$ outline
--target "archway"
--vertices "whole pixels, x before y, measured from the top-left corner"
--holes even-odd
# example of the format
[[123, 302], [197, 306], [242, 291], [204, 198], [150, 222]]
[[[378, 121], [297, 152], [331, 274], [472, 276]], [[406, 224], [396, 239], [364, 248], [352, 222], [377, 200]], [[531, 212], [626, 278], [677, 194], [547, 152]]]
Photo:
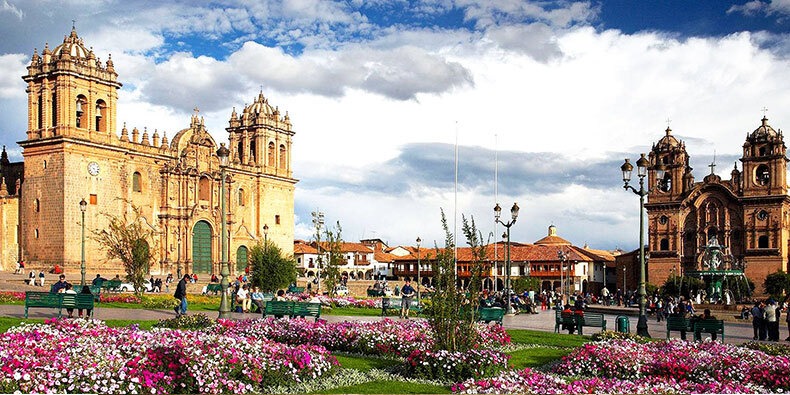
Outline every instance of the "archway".
[[210, 224], [205, 221], [198, 221], [193, 228], [193, 246], [192, 251], [193, 269], [192, 267], [193, 273], [211, 273], [213, 265], [212, 258], [212, 229]]
[[238, 274], [245, 273], [246, 269], [248, 265], [248, 250], [246, 246], [239, 246], [236, 253], [236, 273]]

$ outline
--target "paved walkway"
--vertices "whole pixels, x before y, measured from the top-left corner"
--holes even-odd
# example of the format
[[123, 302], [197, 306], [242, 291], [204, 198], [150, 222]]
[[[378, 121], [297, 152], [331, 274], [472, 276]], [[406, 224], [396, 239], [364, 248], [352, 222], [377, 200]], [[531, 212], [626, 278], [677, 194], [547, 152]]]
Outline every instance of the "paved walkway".
[[[156, 320], [174, 317], [174, 312], [166, 310], [105, 308], [98, 305], [94, 317], [102, 320], [115, 319], [138, 320]], [[554, 328], [554, 310], [548, 310], [535, 314], [522, 314], [504, 317], [503, 324], [506, 328], [539, 330], [553, 332]], [[732, 312], [713, 312], [717, 317], [725, 319], [725, 342], [738, 344], [752, 340], [753, 334], [751, 323], [735, 320]], [[594, 306], [595, 311], [602, 312], [607, 322], [607, 329], [615, 330], [615, 317], [622, 314], [629, 315], [630, 327], [632, 332], [636, 331], [637, 318], [635, 308]], [[25, 276], [0, 271], [0, 290], [9, 291], [42, 291], [41, 287], [28, 286], [24, 282]], [[659, 338], [666, 338], [666, 329], [665, 322], [657, 322], [652, 316], [648, 321], [648, 330], [652, 337]], [[0, 305], [0, 316], [24, 318], [24, 306]], [[326, 315], [321, 317], [330, 322], [347, 321], [380, 320], [382, 317], [350, 316], [340, 316]], [[30, 318], [48, 318], [55, 316], [54, 309], [35, 308], [30, 310]], [[233, 319], [258, 318], [259, 314], [250, 314], [232, 313]], [[780, 327], [780, 338], [784, 340], [786, 336], [786, 325], [783, 318]], [[72, 274], [67, 276], [67, 280], [79, 284], [79, 276]], [[597, 332], [596, 328], [584, 327], [585, 334], [591, 334]], [[48, 275], [47, 285], [57, 280], [55, 275]], [[190, 285], [190, 291], [198, 291], [202, 286]], [[207, 315], [212, 316], [217, 313], [211, 312], [201, 312]], [[673, 332], [671, 337], [679, 337], [679, 333]], [[689, 340], [693, 335], [688, 334]]]
[[[94, 318], [104, 320], [115, 319], [138, 320], [156, 320], [174, 317], [174, 312], [165, 310], [142, 309], [103, 308], [98, 304], [94, 314]], [[527, 329], [554, 332], [554, 312], [549, 310], [536, 314], [521, 314], [513, 316], [506, 316], [502, 322], [505, 327], [511, 329]], [[725, 322], [725, 342], [736, 344], [742, 343], [752, 340], [753, 333], [751, 323]], [[329, 322], [352, 321], [377, 321], [383, 318], [375, 316], [343, 316], [325, 315], [321, 317]], [[659, 338], [666, 338], [666, 327], [664, 321], [658, 322], [652, 317], [648, 322], [648, 330], [652, 337]], [[16, 305], [0, 305], [0, 316], [24, 318], [24, 307]], [[55, 315], [55, 309], [36, 308], [29, 310], [29, 318], [49, 318]], [[607, 324], [607, 329], [614, 330], [616, 314], [604, 314]], [[234, 319], [259, 318], [258, 314], [231, 313]], [[635, 333], [637, 322], [637, 317], [629, 317], [631, 331]], [[216, 312], [204, 311], [189, 311], [190, 314], [202, 313], [213, 317]], [[591, 334], [599, 331], [598, 329], [585, 327], [585, 334]], [[679, 337], [679, 333], [673, 332], [671, 337]], [[783, 329], [781, 335], [781, 339], [785, 337]], [[389, 318], [397, 320], [397, 316]], [[693, 338], [690, 333], [687, 338]]]

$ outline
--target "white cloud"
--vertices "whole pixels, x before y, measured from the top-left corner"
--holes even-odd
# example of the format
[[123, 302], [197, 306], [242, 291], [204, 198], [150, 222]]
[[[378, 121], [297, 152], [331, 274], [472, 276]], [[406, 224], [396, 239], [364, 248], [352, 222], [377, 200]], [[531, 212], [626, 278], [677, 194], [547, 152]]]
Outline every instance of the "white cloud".
[[21, 20], [24, 16], [24, 13], [18, 8], [12, 4], [7, 1], [9, 0], [3, 0], [2, 4], [0, 4], [0, 13], [9, 13], [13, 15], [17, 18]]
[[727, 13], [743, 13], [741, 14], [752, 16], [763, 13], [767, 15], [772, 15], [777, 14], [782, 15], [786, 15], [790, 14], [790, 0], [771, 0], [765, 1], [757, 0], [753, 0], [741, 5], [733, 5], [728, 9]]
[[25, 84], [21, 77], [25, 73], [29, 58], [27, 55], [17, 54], [0, 55], [0, 70], [4, 70], [0, 74], [0, 99], [13, 98], [21, 98], [26, 96], [25, 91]]

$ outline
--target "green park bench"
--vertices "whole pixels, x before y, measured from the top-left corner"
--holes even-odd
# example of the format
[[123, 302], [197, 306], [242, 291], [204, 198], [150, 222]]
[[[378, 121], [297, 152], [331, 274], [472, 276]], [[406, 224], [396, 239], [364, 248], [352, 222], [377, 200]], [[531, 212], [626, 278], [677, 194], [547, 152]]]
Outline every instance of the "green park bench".
[[693, 330], [688, 319], [681, 317], [673, 317], [671, 316], [666, 319], [667, 340], [668, 338], [669, 340], [671, 331], [677, 331], [682, 333], [690, 332]]
[[721, 335], [720, 341], [724, 341], [724, 320], [695, 320], [692, 324], [693, 327], [694, 337], [697, 341], [701, 340], [701, 334], [704, 333], [717, 334]]
[[94, 300], [96, 303], [100, 302], [101, 285], [90, 285], [89, 288], [93, 296]]
[[102, 283], [101, 288], [105, 289], [105, 291], [110, 292], [118, 292], [120, 291], [120, 287], [122, 282], [119, 280], [107, 280]]
[[575, 314], [571, 313], [564, 313], [560, 310], [555, 310], [555, 333], [559, 333], [560, 329], [564, 326], [576, 326], [576, 319]]
[[206, 288], [206, 294], [207, 294], [211, 293], [215, 295], [220, 293], [222, 291], [222, 287], [220, 283], [209, 283]]
[[299, 294], [304, 293], [305, 289], [305, 287], [300, 287], [292, 286], [288, 288], [286, 292], [290, 294]]
[[502, 325], [502, 321], [506, 311], [502, 308], [496, 307], [483, 307], [478, 310], [478, 314], [477, 321], [483, 322], [487, 324], [493, 321], [497, 322]]
[[576, 315], [576, 328], [579, 335], [582, 335], [582, 329], [584, 326], [591, 327], [596, 327], [601, 328], [601, 331], [605, 331], [607, 322], [606, 321], [601, 313], [596, 313], [588, 312], [582, 316]]
[[63, 301], [63, 294], [59, 293], [55, 293], [35, 291], [27, 291], [25, 294], [25, 308], [24, 317], [28, 319], [28, 308], [51, 308], [58, 309], [58, 317], [60, 317], [62, 313]]
[[267, 302], [266, 303], [263, 315], [264, 317], [269, 316], [273, 316], [276, 318], [281, 318], [287, 316], [289, 317], [293, 315], [293, 311], [294, 301], [276, 301], [272, 300]]
[[94, 301], [94, 295], [84, 294], [62, 294], [62, 308], [81, 309], [87, 309], [89, 312], [89, 317], [93, 317]]
[[319, 320], [321, 313], [321, 303], [298, 302], [294, 302], [293, 309], [291, 316], [293, 318], [299, 317], [303, 319], [307, 317], [314, 317], [316, 322]]

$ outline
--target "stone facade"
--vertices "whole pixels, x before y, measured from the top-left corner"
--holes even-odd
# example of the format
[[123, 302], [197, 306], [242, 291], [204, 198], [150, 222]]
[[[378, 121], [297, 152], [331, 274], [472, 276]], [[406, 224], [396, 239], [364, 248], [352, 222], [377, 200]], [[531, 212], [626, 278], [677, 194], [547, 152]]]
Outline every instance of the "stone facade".
[[[151, 247], [158, 263], [151, 273], [218, 273], [221, 259], [220, 246], [222, 175], [217, 146], [196, 109], [186, 128], [176, 133], [169, 142], [165, 131], [121, 127], [120, 136], [116, 133], [117, 91], [121, 88], [112, 60], [101, 62], [72, 29], [61, 45], [51, 51], [47, 46], [41, 54], [34, 52], [26, 77], [29, 109], [27, 139], [18, 143], [23, 148], [24, 174], [19, 201], [19, 253], [31, 268], [49, 269], [58, 263], [70, 271], [79, 269], [81, 261], [82, 199], [88, 203], [85, 213], [85, 244], [88, 273], [99, 271], [108, 275], [124, 272], [117, 262], [107, 262], [103, 250], [89, 235], [106, 227], [109, 215], [131, 214], [132, 206], [140, 207], [143, 222], [158, 234]], [[246, 266], [247, 249], [263, 239], [263, 226], [268, 225], [268, 241], [276, 243], [287, 255], [293, 251], [295, 181], [291, 170], [292, 126], [288, 114], [282, 116], [261, 93], [241, 114], [232, 112], [227, 130], [231, 146], [228, 166], [224, 167], [227, 233], [232, 274]], [[0, 243], [5, 260], [8, 247], [3, 238]]]
[[[756, 130], [747, 134], [741, 159], [743, 171], [738, 170], [737, 161], [727, 181], [714, 173], [715, 164], [711, 164], [711, 173], [700, 182], [695, 182], [684, 143], [673, 136], [668, 127], [664, 135], [653, 147], [649, 157], [651, 166], [646, 177], [652, 190], [647, 199], [649, 253], [648, 282], [659, 285], [672, 275], [703, 270], [702, 254], [705, 246], [713, 237], [731, 254], [738, 266], [745, 264], [745, 274], [758, 285], [758, 293], [765, 276], [779, 270], [787, 271], [790, 246], [790, 198], [787, 193], [787, 156], [782, 132], [773, 130], [765, 116]], [[656, 167], [660, 162], [666, 169], [666, 174], [662, 180], [657, 179]]]

